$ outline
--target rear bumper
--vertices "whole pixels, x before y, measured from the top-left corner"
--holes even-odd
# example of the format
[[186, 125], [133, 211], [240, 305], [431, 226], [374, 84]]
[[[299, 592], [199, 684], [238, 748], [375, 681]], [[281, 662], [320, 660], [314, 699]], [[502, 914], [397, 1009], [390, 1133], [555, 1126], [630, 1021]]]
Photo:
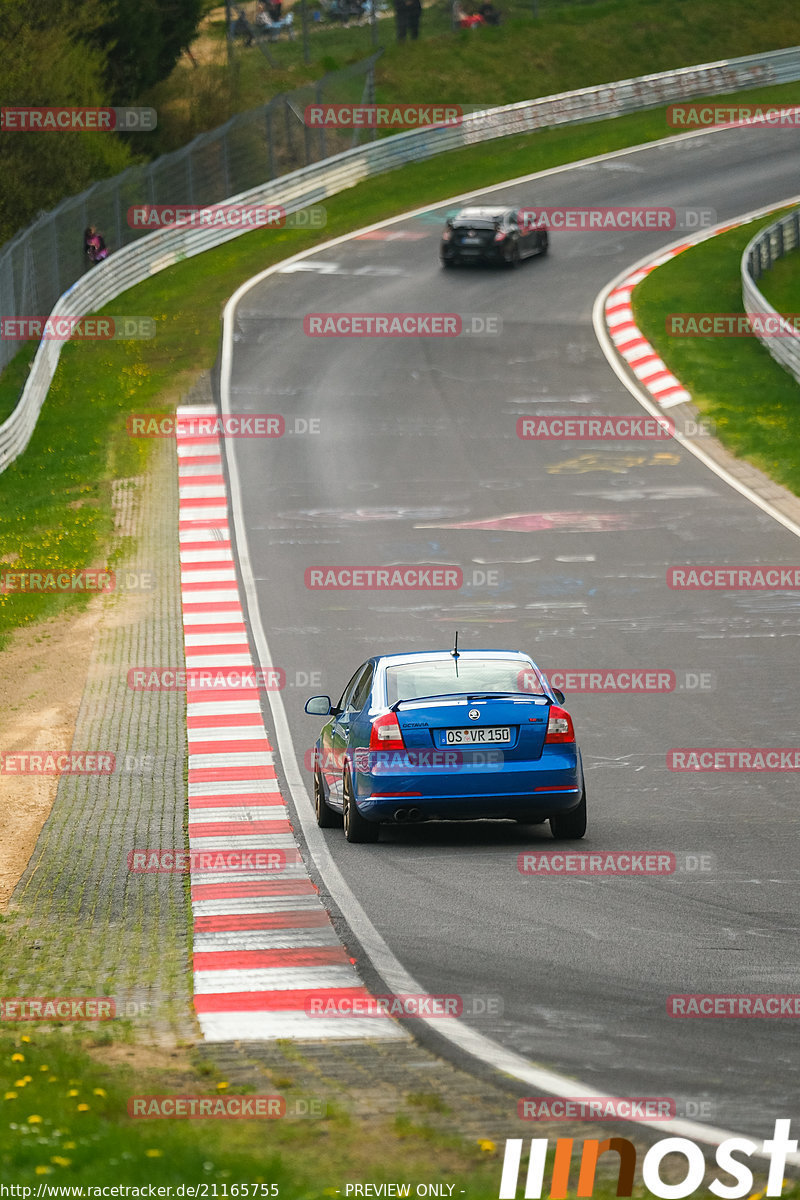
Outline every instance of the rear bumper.
[[448, 244], [442, 246], [440, 257], [444, 261], [460, 263], [491, 263], [498, 264], [507, 261], [504, 248], [493, 243], [486, 247], [456, 248]]
[[505, 764], [499, 769], [446, 772], [382, 772], [378, 775], [359, 771], [355, 778], [356, 803], [365, 819], [375, 821], [395, 820], [398, 810], [419, 809], [419, 819], [478, 819], [540, 816], [544, 820], [549, 816], [571, 811], [580, 803], [583, 785], [579, 754], [574, 745], [547, 747], [541, 759], [531, 763]]

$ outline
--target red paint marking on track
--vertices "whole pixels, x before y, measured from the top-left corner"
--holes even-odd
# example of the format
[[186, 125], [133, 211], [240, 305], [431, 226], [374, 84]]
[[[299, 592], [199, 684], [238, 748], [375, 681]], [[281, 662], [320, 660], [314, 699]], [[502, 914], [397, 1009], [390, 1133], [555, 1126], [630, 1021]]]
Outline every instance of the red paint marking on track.
[[329, 946], [259, 950], [197, 951], [193, 956], [193, 967], [195, 971], [212, 970], [273, 969], [341, 965], [348, 965], [349, 959], [343, 946]]
[[280, 990], [255, 992], [207, 993], [195, 993], [194, 1001], [197, 1013], [212, 1012], [255, 1011], [305, 1011], [306, 1004], [312, 1000], [326, 1002], [368, 1000], [371, 994], [363, 988], [324, 988]]
[[314, 895], [319, 891], [309, 878], [242, 881], [208, 884], [199, 884], [191, 888], [192, 900], [215, 899], [230, 899], [242, 897], [265, 896], [279, 896]]
[[190, 784], [204, 781], [213, 782], [221, 782], [260, 779], [276, 779], [275, 767], [269, 765], [254, 764], [256, 765], [239, 766], [222, 765], [218, 767], [189, 768], [188, 777]]
[[189, 822], [189, 833], [192, 838], [215, 837], [229, 837], [267, 835], [274, 835], [291, 832], [291, 826], [288, 819], [273, 820], [198, 822]]
[[265, 929], [292, 929], [330, 927], [330, 920], [326, 911], [320, 908], [307, 910], [303, 909], [257, 914], [218, 914], [197, 916], [194, 925], [195, 931], [202, 932], [239, 931]]

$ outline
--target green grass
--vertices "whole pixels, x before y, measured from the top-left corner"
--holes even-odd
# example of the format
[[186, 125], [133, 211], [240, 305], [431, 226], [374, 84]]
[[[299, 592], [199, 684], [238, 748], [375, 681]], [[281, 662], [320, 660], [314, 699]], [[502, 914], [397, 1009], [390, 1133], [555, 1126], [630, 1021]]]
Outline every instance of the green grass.
[[[658, 139], [667, 132], [661, 110], [596, 123], [544, 130], [453, 152], [365, 182], [327, 201], [328, 225], [321, 233], [294, 229], [256, 231], [164, 271], [115, 300], [108, 307], [109, 313], [147, 315], [156, 319], [157, 335], [152, 341], [69, 343], [64, 349], [53, 384], [27, 452], [0, 476], [0, 565], [17, 570], [56, 567], [62, 570], [90, 565], [107, 566], [114, 547], [111, 538], [110, 486], [113, 479], [139, 474], [146, 466], [149, 441], [126, 436], [125, 417], [130, 413], [171, 411], [200, 372], [211, 367], [217, 354], [222, 307], [236, 287], [259, 270], [299, 250], [367, 223], [467, 190], [603, 152]], [[71, 595], [0, 595], [0, 639], [4, 633], [85, 601]], [[7, 369], [5, 401], [9, 404], [11, 381], [23, 378], [28, 348]], [[774, 104], [792, 99], [794, 84], [771, 88], [768, 97]], [[682, 258], [657, 276], [681, 269]], [[735, 297], [717, 307], [732, 306]]]
[[686, 386], [702, 416], [714, 423], [717, 436], [733, 454], [751, 462], [774, 480], [800, 495], [800, 387], [753, 337], [676, 337], [667, 335], [664, 324], [670, 313], [743, 313], [739, 264], [743, 248], [759, 229], [775, 220], [774, 214], [697, 245], [659, 268], [633, 291], [633, 308], [640, 328], [673, 373]]
[[[473, 1200], [496, 1200], [504, 1146], [487, 1138], [471, 1140], [424, 1122], [420, 1109], [441, 1112], [436, 1103], [423, 1103], [423, 1093], [405, 1098], [417, 1108], [413, 1118], [403, 1112], [386, 1118], [351, 1116], [346, 1095], [336, 1104], [290, 1088], [266, 1072], [257, 1087], [233, 1085], [212, 1064], [189, 1060], [182, 1050], [160, 1050], [158, 1066], [108, 1062], [98, 1039], [85, 1032], [44, 1031], [30, 1026], [0, 1031], [0, 1175], [4, 1185], [42, 1186], [127, 1186], [207, 1185], [206, 1196], [262, 1197], [277, 1194], [284, 1200], [323, 1200], [343, 1193], [346, 1182], [408, 1182], [413, 1196], [417, 1182], [444, 1182], [454, 1185], [452, 1195]], [[145, 1096], [221, 1096], [254, 1094], [285, 1097], [287, 1117], [269, 1120], [137, 1119], [128, 1116], [128, 1099]], [[615, 1156], [602, 1160], [593, 1192], [594, 1200], [610, 1200], [616, 1193]], [[508, 1136], [546, 1136], [547, 1131], [520, 1128], [515, 1119], [516, 1101], [508, 1095]], [[304, 1119], [296, 1115], [299, 1100], [317, 1100], [319, 1116]], [[800, 1200], [800, 1185], [786, 1180], [782, 1200]], [[581, 1142], [580, 1136], [574, 1149], [570, 1196], [574, 1196]], [[633, 1192], [635, 1200], [652, 1195], [640, 1184], [641, 1156]], [[765, 1181], [759, 1172], [751, 1190], [761, 1195]], [[232, 1190], [245, 1183], [250, 1189]]]
[[[379, 38], [385, 50], [377, 69], [377, 100], [405, 102], [440, 102], [496, 105], [694, 64], [792, 46], [800, 42], [800, 12], [794, 0], [772, 0], [769, 21], [747, 0], [626, 0], [557, 4], [539, 1], [539, 17], [533, 18], [530, 0], [497, 0], [506, 17], [501, 27], [451, 32], [448, 3], [438, 0], [424, 10], [419, 42], [396, 43], [393, 19], [378, 21]], [[171, 148], [197, 133], [214, 127], [234, 112], [251, 108], [374, 52], [369, 26], [339, 29], [327, 25], [310, 35], [311, 64], [304, 64], [301, 38], [269, 45], [273, 68], [256, 47], [235, 46], [233, 77], [228, 70], [223, 47], [224, 22], [211, 20], [203, 41], [218, 48], [217, 62], [195, 69], [185, 60], [143, 100], [159, 109], [159, 131], [136, 143], [142, 153]]]
[[[223, 1184], [267, 1184], [278, 1184], [281, 1198], [322, 1198], [345, 1177], [401, 1179], [427, 1178], [431, 1172], [430, 1149], [432, 1130], [423, 1124], [395, 1131], [389, 1118], [380, 1127], [381, 1164], [374, 1163], [372, 1137], [341, 1105], [326, 1103], [323, 1098], [288, 1089], [266, 1075], [258, 1087], [233, 1085], [210, 1064], [192, 1064], [181, 1051], [161, 1051], [159, 1067], [104, 1062], [102, 1040], [78, 1031], [49, 1033], [31, 1027], [0, 1033], [0, 1174], [5, 1184], [135, 1184], [217, 1183], [219, 1196]], [[285, 1097], [287, 1117], [267, 1120], [137, 1119], [128, 1116], [128, 1099], [135, 1096], [220, 1096], [252, 1093]], [[434, 1137], [441, 1154], [440, 1173], [477, 1198], [496, 1196], [498, 1171], [496, 1148], [489, 1152], [463, 1139]], [[319, 1117], [297, 1117], [298, 1101], [316, 1101]]]
[[757, 281], [762, 294], [777, 311], [786, 314], [800, 312], [800, 250], [794, 250], [778, 261]]

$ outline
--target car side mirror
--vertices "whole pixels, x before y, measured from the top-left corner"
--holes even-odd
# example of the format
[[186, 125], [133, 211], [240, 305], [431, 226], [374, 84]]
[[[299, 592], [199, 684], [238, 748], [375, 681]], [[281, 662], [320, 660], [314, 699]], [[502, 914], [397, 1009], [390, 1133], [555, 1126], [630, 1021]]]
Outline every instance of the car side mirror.
[[320, 716], [327, 716], [331, 714], [333, 710], [330, 697], [326, 695], [312, 697], [305, 703], [305, 712], [311, 715]]
[[554, 688], [552, 690], [555, 698], [559, 705], [565, 704], [565, 695], [560, 689]]

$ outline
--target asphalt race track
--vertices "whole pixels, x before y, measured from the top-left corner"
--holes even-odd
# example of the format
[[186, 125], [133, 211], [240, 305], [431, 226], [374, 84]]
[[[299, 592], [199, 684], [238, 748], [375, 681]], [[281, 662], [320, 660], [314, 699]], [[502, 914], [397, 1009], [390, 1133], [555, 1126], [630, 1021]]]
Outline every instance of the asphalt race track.
[[[595, 295], [622, 269], [677, 237], [675, 232], [552, 234], [550, 255], [512, 270], [440, 270], [437, 245], [445, 207], [391, 225], [392, 237], [355, 238], [274, 273], [246, 293], [236, 311], [231, 407], [236, 413], [270, 413], [319, 422], [319, 433], [236, 441], [235, 450], [260, 614], [274, 662], [288, 672], [284, 699], [298, 761], [313, 744], [321, 722], [302, 713], [307, 695], [327, 691], [336, 698], [358, 664], [371, 653], [449, 647], [457, 627], [462, 647], [524, 648], [546, 669], [616, 667], [672, 669], [679, 683], [669, 695], [567, 695], [584, 754], [590, 831], [576, 849], [706, 853], [709, 869], [653, 878], [545, 878], [520, 875], [516, 857], [522, 850], [555, 848], [547, 828], [495, 823], [385, 827], [377, 846], [348, 846], [337, 829], [323, 835], [347, 882], [399, 960], [430, 992], [500, 997], [503, 1014], [465, 1019], [508, 1048], [615, 1096], [674, 1096], [682, 1113], [748, 1135], [768, 1135], [776, 1118], [796, 1116], [800, 1094], [796, 1022], [777, 1019], [673, 1019], [666, 1012], [673, 993], [800, 993], [796, 783], [789, 774], [670, 772], [665, 757], [675, 747], [790, 747], [796, 745], [800, 595], [784, 591], [671, 591], [666, 569], [687, 563], [796, 565], [800, 552], [796, 538], [673, 442], [525, 442], [515, 435], [519, 415], [643, 414], [600, 352], [590, 318]], [[681, 139], [482, 194], [520, 204], [682, 206], [715, 210], [718, 221], [785, 199], [800, 190], [799, 132], [749, 129]], [[311, 338], [302, 331], [305, 314], [331, 311], [459, 313], [501, 317], [502, 335], [447, 338]], [[456, 564], [466, 580], [459, 591], [318, 591], [304, 586], [306, 568], [325, 565]]]

